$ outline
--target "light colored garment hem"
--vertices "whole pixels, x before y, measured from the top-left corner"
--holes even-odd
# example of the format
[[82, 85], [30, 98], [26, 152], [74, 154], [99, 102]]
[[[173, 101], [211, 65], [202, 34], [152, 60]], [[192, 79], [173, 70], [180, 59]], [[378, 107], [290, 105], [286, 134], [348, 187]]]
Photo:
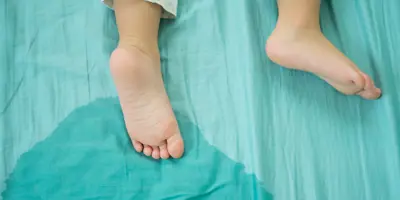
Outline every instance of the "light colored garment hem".
[[[175, 18], [177, 13], [178, 0], [144, 0], [152, 3], [159, 4], [163, 9], [162, 18]], [[108, 7], [113, 8], [113, 0], [102, 0], [102, 2], [106, 4]]]

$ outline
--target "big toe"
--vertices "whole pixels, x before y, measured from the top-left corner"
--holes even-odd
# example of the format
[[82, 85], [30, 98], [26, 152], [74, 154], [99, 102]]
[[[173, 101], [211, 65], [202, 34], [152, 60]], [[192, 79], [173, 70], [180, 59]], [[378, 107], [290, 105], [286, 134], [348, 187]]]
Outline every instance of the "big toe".
[[183, 140], [181, 136], [180, 132], [176, 132], [176, 133], [171, 136], [172, 137], [167, 138], [167, 149], [169, 154], [174, 158], [178, 158], [182, 157], [184, 150], [184, 145]]
[[363, 74], [363, 76], [365, 80], [365, 88], [357, 94], [366, 99], [371, 99], [369, 100], [378, 99], [381, 95], [382, 93], [380, 89], [376, 87], [374, 83], [370, 77], [365, 74]]

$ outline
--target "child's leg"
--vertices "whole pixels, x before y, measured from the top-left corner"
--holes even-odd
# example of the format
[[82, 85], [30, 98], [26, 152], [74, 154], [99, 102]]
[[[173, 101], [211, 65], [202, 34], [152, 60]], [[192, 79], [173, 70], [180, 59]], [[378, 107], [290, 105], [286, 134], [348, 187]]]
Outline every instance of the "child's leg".
[[177, 158], [181, 157], [183, 152], [183, 143], [176, 120], [163, 84], [158, 47], [158, 31], [161, 14], [161, 8], [159, 5], [147, 2], [143, 0], [114, 0], [114, 6], [120, 38], [118, 47], [112, 54], [110, 61], [111, 72], [115, 82], [119, 96], [123, 112], [127, 130], [132, 140], [133, 145], [137, 152], [141, 152], [156, 159], [172, 157]]
[[367, 99], [375, 99], [380, 97], [381, 93], [380, 89], [376, 88], [371, 78], [359, 70], [357, 66], [330, 43], [323, 35], [320, 30], [319, 18], [320, 0], [278, 0], [279, 16], [276, 28], [268, 40], [266, 47], [267, 53], [271, 60], [278, 64], [286, 67], [310, 72], [319, 76], [341, 92], [348, 95], [357, 94]]

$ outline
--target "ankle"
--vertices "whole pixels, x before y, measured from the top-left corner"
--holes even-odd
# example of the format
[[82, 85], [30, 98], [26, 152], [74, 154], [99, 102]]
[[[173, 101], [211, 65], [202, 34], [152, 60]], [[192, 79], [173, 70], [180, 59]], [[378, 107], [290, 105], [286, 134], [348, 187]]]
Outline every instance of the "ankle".
[[301, 19], [303, 18], [296, 18], [289, 16], [290, 17], [284, 16], [280, 17], [279, 16], [277, 23], [276, 28], [293, 29], [303, 29], [316, 30], [320, 30], [320, 26], [319, 19], [307, 18]]
[[138, 51], [139, 50], [140, 51], [147, 56], [148, 56], [153, 59], [158, 59], [160, 58], [158, 46], [157, 41], [148, 42], [144, 42], [137, 39], [132, 39], [128, 40], [124, 39], [126, 40], [120, 40], [119, 45], [118, 43], [118, 48], [121, 48], [126, 50], [130, 52]]

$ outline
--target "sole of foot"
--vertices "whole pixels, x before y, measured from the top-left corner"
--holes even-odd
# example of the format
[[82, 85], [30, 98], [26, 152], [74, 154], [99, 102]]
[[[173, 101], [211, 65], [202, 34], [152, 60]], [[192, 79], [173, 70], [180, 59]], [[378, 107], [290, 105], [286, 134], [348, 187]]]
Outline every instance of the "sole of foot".
[[166, 159], [170, 157], [179, 158], [183, 155], [184, 146], [180, 131], [167, 95], [164, 86], [162, 78], [159, 57], [147, 54], [137, 48], [124, 48], [118, 47], [112, 54], [110, 60], [110, 68], [118, 93], [122, 109], [127, 130], [135, 150], [155, 159]]

